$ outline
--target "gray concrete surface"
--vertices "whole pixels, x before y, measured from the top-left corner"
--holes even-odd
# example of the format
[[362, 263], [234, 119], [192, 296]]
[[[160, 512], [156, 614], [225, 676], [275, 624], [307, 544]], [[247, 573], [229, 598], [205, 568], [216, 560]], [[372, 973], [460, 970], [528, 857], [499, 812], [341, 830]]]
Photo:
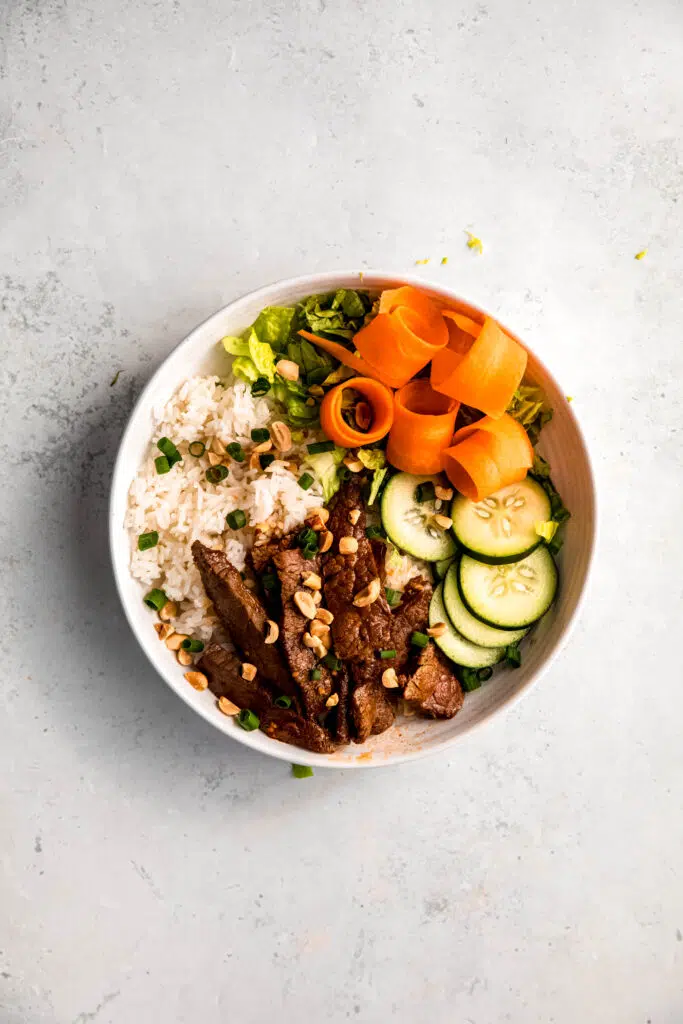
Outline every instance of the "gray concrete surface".
[[[678, 1], [366, 0], [123, 0], [5, 0], [0, 9], [0, 271], [2, 283], [2, 738], [0, 742], [0, 1021], [4, 1024], [220, 1024], [237, 1021], [481, 1024], [678, 1024], [683, 1018], [683, 715], [681, 547], [682, 308], [683, 8]], [[284, 765], [253, 756], [196, 719], [150, 671], [123, 622], [110, 577], [106, 544], [106, 492], [118, 438], [136, 393], [172, 345], [220, 304], [265, 282], [301, 272], [355, 266], [408, 271], [425, 258], [424, 278], [447, 283], [499, 314], [535, 346], [572, 394], [592, 447], [602, 495], [603, 531], [593, 588], [580, 626], [557, 666], [525, 702], [446, 756], [393, 770], [291, 780]], [[465, 227], [483, 238], [482, 257], [465, 248]]]

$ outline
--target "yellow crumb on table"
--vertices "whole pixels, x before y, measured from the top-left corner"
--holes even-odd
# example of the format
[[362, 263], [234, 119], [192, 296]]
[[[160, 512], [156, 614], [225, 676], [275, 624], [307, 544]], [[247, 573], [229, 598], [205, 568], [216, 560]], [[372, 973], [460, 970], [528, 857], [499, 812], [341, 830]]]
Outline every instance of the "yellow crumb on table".
[[640, 260], [644, 259], [647, 254], [648, 250], [644, 249], [635, 254], [635, 259], [640, 261]]
[[468, 248], [475, 251], [480, 254], [484, 253], [483, 252], [483, 244], [480, 238], [479, 238], [469, 231], [465, 231], [468, 237], [467, 244]]
[[420, 259], [415, 261], [416, 266], [417, 265], [425, 265], [429, 263], [430, 262], [430, 258], [425, 258], [427, 259]]

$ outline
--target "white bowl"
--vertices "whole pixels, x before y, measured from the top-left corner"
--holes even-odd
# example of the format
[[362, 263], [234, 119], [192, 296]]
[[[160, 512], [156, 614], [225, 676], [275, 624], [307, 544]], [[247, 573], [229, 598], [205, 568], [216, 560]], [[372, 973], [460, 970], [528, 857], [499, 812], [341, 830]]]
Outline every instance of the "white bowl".
[[542, 386], [554, 410], [554, 417], [543, 432], [541, 450], [551, 462], [554, 481], [572, 514], [560, 558], [561, 585], [556, 603], [524, 645], [523, 667], [497, 670], [492, 680], [466, 697], [462, 711], [451, 721], [437, 721], [414, 717], [399, 720], [393, 728], [361, 745], [352, 744], [332, 755], [314, 754], [277, 741], [259, 731], [247, 732], [218, 711], [210, 691], [198, 692], [190, 687], [172, 654], [158, 640], [149, 611], [142, 601], [144, 589], [129, 573], [129, 542], [124, 526], [128, 489], [146, 451], [153, 429], [153, 409], [163, 405], [186, 377], [217, 372], [223, 360], [216, 345], [223, 336], [240, 334], [266, 305], [290, 305], [309, 294], [330, 291], [342, 287], [378, 290], [406, 283], [424, 289], [448, 306], [470, 313], [481, 312], [447, 289], [425, 285], [423, 281], [389, 274], [340, 272], [305, 276], [269, 285], [228, 305], [201, 324], [172, 351], [145, 388], [132, 413], [121, 442], [114, 470], [110, 506], [110, 543], [114, 573], [120, 597], [133, 633], [157, 672], [182, 699], [216, 728], [247, 746], [280, 759], [315, 766], [347, 768], [373, 767], [420, 758], [456, 743], [465, 734], [520, 698], [552, 663], [578, 614], [590, 569], [595, 537], [595, 493], [590, 461], [579, 425], [559, 385], [540, 361], [529, 351], [528, 375]]

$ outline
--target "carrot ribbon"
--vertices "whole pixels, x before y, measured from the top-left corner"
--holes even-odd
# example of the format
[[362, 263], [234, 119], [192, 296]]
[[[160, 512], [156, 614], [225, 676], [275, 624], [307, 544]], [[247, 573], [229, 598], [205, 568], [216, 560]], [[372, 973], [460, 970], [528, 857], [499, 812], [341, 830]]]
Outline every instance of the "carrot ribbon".
[[[353, 448], [373, 443], [382, 439], [390, 430], [394, 417], [393, 394], [387, 387], [372, 378], [364, 377], [355, 377], [343, 382], [330, 390], [325, 396], [320, 407], [320, 422], [324, 434], [338, 446], [346, 448]], [[344, 390], [351, 389], [359, 394], [366, 400], [371, 410], [371, 422], [368, 431], [356, 430], [346, 422], [342, 414]]]
[[511, 416], [505, 414], [497, 420], [487, 416], [471, 425], [458, 430], [453, 439], [454, 444], [443, 453], [445, 472], [457, 490], [471, 500], [480, 501], [504, 487], [524, 479], [534, 460], [534, 451], [525, 429]]

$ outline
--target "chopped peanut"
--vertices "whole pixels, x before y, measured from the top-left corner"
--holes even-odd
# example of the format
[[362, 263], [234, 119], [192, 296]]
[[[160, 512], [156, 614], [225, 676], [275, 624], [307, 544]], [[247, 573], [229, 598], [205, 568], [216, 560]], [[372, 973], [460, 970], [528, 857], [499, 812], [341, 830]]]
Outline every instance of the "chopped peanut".
[[196, 690], [201, 691], [206, 690], [208, 686], [208, 678], [203, 673], [196, 671], [192, 671], [185, 673], [185, 678]]
[[353, 537], [342, 537], [339, 542], [339, 552], [344, 555], [349, 554], [355, 554], [358, 550], [358, 541]]

